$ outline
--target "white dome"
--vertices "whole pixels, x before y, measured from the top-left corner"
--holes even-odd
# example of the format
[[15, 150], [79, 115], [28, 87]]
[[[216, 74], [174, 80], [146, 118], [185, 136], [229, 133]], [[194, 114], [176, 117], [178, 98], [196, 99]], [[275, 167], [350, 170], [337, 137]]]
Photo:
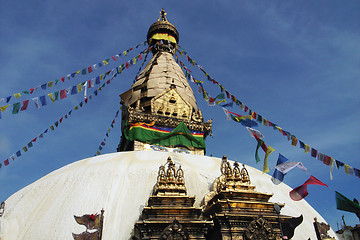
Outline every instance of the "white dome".
[[[210, 191], [210, 187], [213, 182], [220, 174], [221, 159], [212, 157], [186, 154], [142, 151], [107, 154], [82, 160], [68, 165], [53, 172], [19, 191], [6, 200], [4, 215], [0, 219], [0, 239], [8, 240], [23, 239], [34, 239], [38, 240], [45, 239], [73, 239], [72, 233], [82, 233], [86, 228], [76, 223], [73, 216], [78, 215], [100, 213], [101, 208], [105, 210], [104, 215], [103, 239], [129, 239], [135, 223], [138, 219], [150, 195], [156, 180], [159, 166], [166, 163], [167, 157], [170, 155], [175, 164], [181, 164], [185, 174], [185, 181], [188, 195], [196, 197], [195, 205], [199, 206], [204, 196]], [[286, 203], [281, 214], [297, 217], [302, 213], [304, 217], [303, 223], [295, 229], [295, 235], [292, 239], [304, 240], [309, 238], [316, 239], [313, 223], [315, 217], [321, 222], [325, 222], [323, 218], [304, 200], [296, 202], [292, 201], [289, 196], [290, 187], [282, 183], [278, 185], [271, 184], [271, 177], [249, 166], [245, 166], [249, 173], [252, 185], [256, 186], [256, 191], [275, 194], [269, 201], [274, 202]], [[335, 236], [334, 232], [330, 229], [329, 234]]]

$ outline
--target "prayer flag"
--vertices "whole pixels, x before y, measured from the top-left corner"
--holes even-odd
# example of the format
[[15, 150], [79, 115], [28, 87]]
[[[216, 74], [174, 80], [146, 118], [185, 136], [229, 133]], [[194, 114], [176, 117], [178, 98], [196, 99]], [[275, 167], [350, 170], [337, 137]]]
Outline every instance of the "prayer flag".
[[218, 94], [215, 98], [216, 99], [220, 99], [218, 100], [225, 99], [225, 94], [223, 93]]
[[107, 60], [103, 60], [102, 62], [104, 66], [108, 64], [108, 61]]
[[55, 103], [55, 100], [53, 96], [53, 93], [49, 93], [48, 95], [53, 103], [54, 101]]
[[[286, 174], [285, 174], [281, 172], [275, 168], [274, 173], [273, 173], [271, 181], [276, 185], [280, 184], [283, 181], [284, 177]], [[278, 160], [277, 159], [277, 164], [276, 164], [277, 166], [282, 164], [286, 162], [287, 160], [288, 162], [288, 159], [284, 157], [284, 156], [279, 153]]]
[[77, 92], [81, 92], [82, 90], [82, 83], [79, 83], [77, 86]]
[[53, 87], [53, 81], [51, 81], [47, 83], [48, 88], [49, 87]]
[[292, 141], [291, 145], [296, 146], [298, 141], [293, 135], [292, 137]]
[[269, 155], [276, 150], [274, 149], [270, 146], [268, 144], [267, 149], [264, 160], [263, 171], [265, 173], [269, 172], [268, 164], [267, 160]]
[[40, 97], [40, 101], [43, 107], [44, 106], [47, 104], [46, 101], [45, 95], [41, 96]]
[[21, 97], [21, 94], [20, 93], [16, 93], [15, 95], [14, 93], [14, 97], [17, 99]]
[[7, 109], [6, 108], [10, 106], [10, 103], [9, 105], [1, 106], [0, 108], [1, 112], [3, 112]]
[[233, 102], [231, 102], [226, 104], [220, 105], [223, 107], [233, 107]]
[[100, 76], [97, 76], [96, 79], [95, 83], [98, 84], [100, 84]]
[[77, 94], [77, 87], [75, 86], [73, 86], [71, 91], [71, 95]]
[[8, 96], [7, 98], [6, 96], [6, 102], [7, 104], [10, 100], [12, 96]]
[[259, 131], [255, 129], [248, 127], [245, 128], [248, 130], [248, 131], [250, 135], [251, 136], [255, 138], [254, 135], [254, 134], [256, 135], [261, 139], [265, 138], [263, 134]]
[[289, 194], [291, 199], [295, 201], [297, 201], [301, 200], [307, 196], [308, 195], [307, 186], [312, 184], [315, 185], [320, 185], [328, 187], [327, 185], [319, 180], [312, 176], [310, 176], [310, 178], [302, 185], [292, 190]]
[[82, 69], [82, 73], [81, 71], [82, 75], [85, 75], [87, 72], [86, 68]]
[[59, 100], [59, 91], [55, 91], [57, 92], [54, 92], [54, 97], [55, 101]]
[[65, 89], [61, 90], [60, 91], [60, 99], [63, 99], [67, 97], [67, 94]]
[[301, 141], [299, 139], [300, 148], [305, 149], [305, 144]]
[[9, 165], [9, 160], [7, 158], [4, 162], [5, 167], [6, 166]]
[[13, 154], [9, 157], [14, 161], [15, 159], [15, 155]]
[[29, 151], [28, 150], [27, 146], [25, 146], [22, 148], [24, 151], [25, 152]]
[[309, 153], [310, 151], [310, 146], [306, 144], [303, 144], [306, 146], [304, 147], [305, 153]]
[[230, 121], [231, 119], [231, 117], [227, 109], [223, 108], [223, 110], [226, 116], [227, 116], [227, 120]]
[[36, 108], [40, 108], [39, 102], [39, 98], [37, 97], [31, 99], [34, 101]]
[[286, 162], [276, 166], [275, 168], [279, 171], [284, 174], [287, 174], [288, 172], [296, 167], [297, 167], [304, 171], [308, 171], [307, 170], [301, 162]]
[[21, 103], [19, 102], [13, 104], [13, 109], [12, 114], [18, 114], [18, 113], [20, 109]]
[[52, 130], [54, 130], [54, 125], [51, 125], [50, 128]]
[[100, 155], [101, 153], [98, 149], [96, 152], [96, 155]]
[[[64, 82], [65, 81], [65, 77], [61, 77], [61, 81]], [[78, 72], [75, 73], [74, 73], [73, 72], [74, 76], [70, 75], [73, 77], [75, 76], [75, 74], [78, 74]]]
[[343, 195], [336, 191], [335, 190], [336, 196], [336, 202], [337, 208], [338, 210], [342, 210], [344, 211], [356, 213], [358, 216], [360, 213], [360, 207], [359, 203], [354, 202], [356, 201], [351, 201], [351, 200], [347, 198]]
[[318, 151], [316, 149], [312, 148], [311, 149], [311, 156], [315, 158], [317, 157], [317, 155]]
[[16, 156], [19, 157], [21, 156], [21, 151], [20, 150], [16, 152]]
[[21, 111], [26, 110], [28, 106], [29, 100], [25, 100], [24, 102], [23, 100], [23, 105], [20, 110]]
[[28, 148], [29, 148], [33, 147], [33, 143], [31, 141], [27, 144]]
[[93, 71], [93, 70], [91, 66], [89, 66], [88, 69], [88, 73], [94, 72]]

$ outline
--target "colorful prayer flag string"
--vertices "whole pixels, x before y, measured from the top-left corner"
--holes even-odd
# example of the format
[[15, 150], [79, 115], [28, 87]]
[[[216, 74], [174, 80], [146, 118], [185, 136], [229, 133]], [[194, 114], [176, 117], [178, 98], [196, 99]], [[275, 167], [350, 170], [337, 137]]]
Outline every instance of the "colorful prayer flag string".
[[[38, 138], [43, 138], [45, 133], [46, 134], [49, 130], [49, 129], [53, 131], [61, 124], [63, 120], [68, 118], [71, 114], [73, 110], [78, 110], [84, 106], [84, 104], [87, 104], [89, 100], [93, 99], [93, 95], [91, 94], [86, 98], [77, 105], [70, 111], [53, 124], [43, 132], [32, 140], [26, 145], [22, 148], [22, 152], [24, 153], [28, 151], [29, 149], [33, 147], [33, 143], [35, 143]], [[119, 71], [114, 74], [111, 78], [104, 83], [98, 88], [93, 92], [96, 97], [102, 89], [107, 85], [110, 84], [114, 77], [115, 77], [119, 74], [121, 74], [121, 71]], [[8, 166], [10, 163], [9, 158], [15, 161], [16, 158], [22, 156], [21, 150], [19, 150], [15, 152], [17, 153], [11, 155], [10, 157], [3, 161], [4, 165], [4, 166]], [[2, 167], [2, 163], [0, 163], [0, 168]], [[129, 62], [129, 66], [132, 66], [132, 62], [131, 65]]]
[[111, 128], [114, 128], [114, 124], [116, 119], [119, 115], [119, 109], [116, 113], [114, 118], [111, 123], [110, 128], [109, 127], [106, 133], [104, 138], [100, 144], [100, 147], [99, 145], [97, 152], [96, 150], [95, 156], [100, 155], [101, 153], [101, 151], [106, 144], [106, 141], [109, 136], [110, 131], [111, 133]]
[[110, 59], [113, 59], [113, 61], [117, 61], [118, 58], [119, 60], [121, 55], [127, 56], [127, 53], [138, 47], [142, 45], [146, 45], [147, 41], [143, 41], [145, 42], [139, 44], [109, 58], [101, 61], [98, 63], [84, 68], [75, 72], [59, 78], [53, 81], [48, 82], [29, 89], [28, 90], [24, 90], [18, 93], [13, 94], [7, 97], [1, 98], [0, 97], [0, 102], [3, 102], [8, 103], [13, 99], [17, 99], [21, 97], [25, 94], [28, 95], [41, 88], [43, 90], [53, 87], [59, 83], [60, 81], [63, 82], [67, 79], [69, 80], [79, 74], [85, 75], [95, 71], [96, 70], [100, 67], [107, 65], [109, 63]]
[[[186, 55], [188, 62], [197, 67], [204, 73], [208, 80], [214, 84], [217, 84], [220, 88], [221, 93], [233, 102], [246, 112], [250, 116], [259, 123], [260, 123], [264, 126], [271, 127], [275, 130], [279, 131], [283, 135], [287, 137], [290, 142], [292, 146], [298, 146], [303, 149], [305, 153], [309, 153], [311, 150], [311, 156], [319, 160], [328, 166], [331, 166], [330, 172], [330, 176], [332, 180], [332, 173], [334, 165], [338, 170], [340, 167], [344, 167], [345, 173], [348, 175], [352, 175], [360, 178], [360, 170], [344, 163], [340, 161], [336, 160], [329, 156], [322, 153], [306, 144], [302, 141], [297, 139], [294, 135], [289, 132], [284, 130], [276, 124], [268, 120], [245, 105], [223, 87], [220, 83], [215, 80], [199, 65], [195, 61], [189, 57], [185, 51], [179, 46], [178, 46], [182, 51], [178, 50], [181, 56]], [[199, 93], [202, 93], [205, 100], [211, 105], [216, 105], [211, 102], [215, 99], [209, 97], [203, 86], [203, 82], [195, 79], [190, 73], [184, 63], [180, 61], [176, 54], [176, 60], [180, 65], [180, 66], [185, 72], [185, 76], [192, 82], [197, 84]], [[239, 122], [246, 126], [236, 115], [232, 114], [228, 115], [229, 111], [224, 111], [226, 115], [235, 121]], [[219, 103], [226, 102], [225, 98], [224, 101], [218, 101]]]
[[[62, 89], [62, 90], [47, 94], [47, 95], [53, 103], [57, 101], [65, 98], [69, 95], [74, 95], [78, 93], [83, 91], [83, 88], [87, 89], [91, 88], [105, 80], [107, 76], [113, 76], [118, 73], [120, 73], [124, 70], [138, 62], [138, 60], [142, 59], [141, 55], [147, 54], [149, 52], [149, 48], [147, 48], [141, 52], [137, 56], [121, 65], [95, 77], [91, 79], [75, 85], [66, 89]], [[22, 102], [13, 103], [12, 114], [17, 114], [21, 111], [27, 110], [29, 102], [29, 99]], [[44, 96], [36, 97], [32, 98], [36, 108], [38, 108], [46, 106], [48, 102], [46, 99], [46, 95], [42, 95]], [[0, 107], [0, 111], [3, 112], [11, 105], [9, 103], [8, 105]], [[1, 114], [0, 117], [1, 120]]]

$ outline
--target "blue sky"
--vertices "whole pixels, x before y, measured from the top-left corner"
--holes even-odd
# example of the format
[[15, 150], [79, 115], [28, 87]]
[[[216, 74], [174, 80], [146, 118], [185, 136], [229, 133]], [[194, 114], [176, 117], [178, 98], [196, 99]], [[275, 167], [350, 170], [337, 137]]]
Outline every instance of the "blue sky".
[[[206, 1], [21, 1], [5, 1], [0, 8], [1, 31], [0, 60], [0, 98], [38, 86], [99, 62], [145, 41], [149, 26], [158, 19], [161, 8], [166, 8], [168, 20], [174, 24], [180, 33], [180, 44], [196, 62], [202, 66], [210, 75], [247, 106], [294, 135], [305, 143], [334, 158], [359, 169], [360, 141], [359, 107], [360, 101], [360, 48], [360, 3], [355, 1]], [[141, 64], [136, 64], [124, 72], [80, 110], [76, 111], [57, 128], [35, 143], [32, 148], [7, 166], [0, 169], [0, 201], [6, 200], [10, 195], [54, 170], [72, 162], [94, 155], [119, 107], [119, 94], [129, 89]], [[310, 174], [295, 170], [286, 176], [285, 183], [292, 187], [296, 187], [304, 183], [311, 174], [330, 187], [309, 186], [309, 195], [306, 199], [336, 230], [343, 214], [348, 225], [358, 223], [355, 214], [338, 211], [335, 206], [335, 189], [350, 198], [359, 198], [360, 178], [344, 174], [344, 169], [334, 170], [334, 179], [330, 180], [329, 167], [305, 153], [298, 147], [294, 147], [278, 132], [269, 127], [259, 126], [259, 130], [265, 135], [265, 142], [276, 150], [269, 158], [269, 165], [273, 168], [279, 153], [294, 161], [301, 161], [308, 169]], [[1, 162], [17, 151], [76, 106], [84, 98], [81, 93], [53, 103], [48, 100], [48, 105], [37, 110], [31, 102], [28, 110], [12, 116], [10, 107], [3, 113], [0, 122], [0, 156]], [[219, 157], [225, 154], [230, 158], [261, 169], [263, 165], [255, 163], [254, 155], [256, 143], [242, 126], [232, 121], [228, 122], [220, 107], [209, 107], [201, 95], [197, 94], [196, 86], [191, 82], [199, 106], [202, 110], [205, 119], [213, 119], [213, 137], [207, 138], [207, 154]], [[122, 58], [91, 74], [74, 78], [45, 91], [40, 89], [32, 95], [18, 98], [22, 101], [73, 86], [117, 66], [131, 58]], [[115, 152], [121, 135], [118, 119], [102, 153]], [[204, 80], [204, 87], [213, 97], [219, 93], [219, 89], [205, 79], [202, 73], [187, 63], [195, 79]], [[129, 55], [133, 57], [145, 48], [141, 46]], [[244, 114], [240, 108], [234, 107], [231, 111]]]

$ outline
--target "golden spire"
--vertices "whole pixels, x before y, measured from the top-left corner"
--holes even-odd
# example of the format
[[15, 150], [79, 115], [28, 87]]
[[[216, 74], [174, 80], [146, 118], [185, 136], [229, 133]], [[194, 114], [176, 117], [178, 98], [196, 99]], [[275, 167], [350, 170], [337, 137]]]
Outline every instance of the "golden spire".
[[163, 7], [160, 13], [160, 17], [159, 17], [158, 21], [167, 21], [166, 17], [167, 13], [163, 10], [165, 9]]

